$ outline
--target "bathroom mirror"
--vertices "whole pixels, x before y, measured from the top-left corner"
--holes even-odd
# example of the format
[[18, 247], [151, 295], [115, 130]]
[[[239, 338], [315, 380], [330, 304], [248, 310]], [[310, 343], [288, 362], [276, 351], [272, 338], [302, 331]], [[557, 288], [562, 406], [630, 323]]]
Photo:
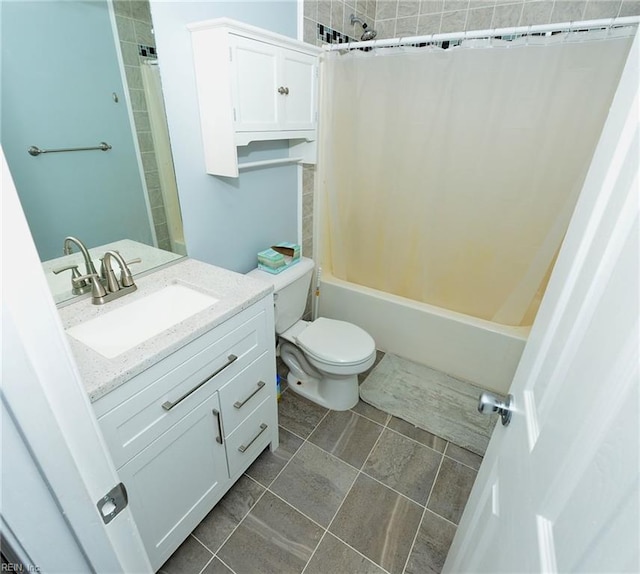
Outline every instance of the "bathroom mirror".
[[[64, 237], [77, 236], [89, 249], [91, 257], [97, 263], [107, 249], [118, 249], [126, 260], [140, 258], [142, 262], [130, 265], [134, 275], [186, 255], [179, 206], [148, 2], [144, 0], [98, 0], [82, 1], [49, 0], [32, 2], [0, 2], [0, 20], [3, 54], [12, 56], [3, 59], [1, 90], [2, 145], [42, 262], [57, 304], [72, 297], [71, 270], [62, 268], [77, 264], [80, 274], [85, 272], [84, 260], [74, 245], [72, 255], [63, 256]], [[70, 148], [95, 148], [72, 151], [55, 151]]]

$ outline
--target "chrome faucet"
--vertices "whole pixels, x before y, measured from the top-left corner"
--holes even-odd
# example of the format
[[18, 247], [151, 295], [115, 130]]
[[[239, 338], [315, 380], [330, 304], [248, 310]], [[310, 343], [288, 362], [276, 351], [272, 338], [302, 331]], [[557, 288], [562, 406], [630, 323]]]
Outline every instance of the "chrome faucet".
[[[127, 264], [118, 252], [109, 250], [105, 254], [102, 260], [105, 278], [103, 280], [98, 273], [91, 273], [72, 279], [72, 283], [76, 284], [81, 281], [91, 281], [92, 289], [92, 304], [97, 305], [101, 305], [127, 294], [137, 289], [130, 271]], [[112, 259], [116, 259], [121, 271], [121, 277], [119, 282], [112, 267]]]
[[83, 242], [79, 239], [73, 236], [69, 236], [65, 238], [63, 246], [63, 251], [65, 255], [70, 255], [72, 252], [71, 245], [72, 243], [76, 245], [82, 254], [83, 256], [86, 268], [86, 274], [88, 275], [97, 273], [97, 272], [86, 247]]
[[86, 246], [79, 238], [69, 236], [64, 239], [63, 250], [64, 255], [70, 255], [72, 252], [71, 245], [75, 244], [83, 256], [86, 269], [85, 275], [82, 277], [78, 270], [78, 265], [72, 264], [66, 265], [52, 270], [53, 274], [57, 274], [68, 270], [72, 270], [72, 294], [83, 294], [92, 289], [91, 285], [90, 276], [97, 273]]
[[[114, 293], [118, 291], [122, 288], [135, 287], [132, 275], [127, 264], [118, 252], [109, 250], [105, 254], [103, 260], [104, 269], [105, 273], [108, 291]], [[113, 270], [111, 260], [116, 259], [121, 271], [121, 278], [119, 283]]]

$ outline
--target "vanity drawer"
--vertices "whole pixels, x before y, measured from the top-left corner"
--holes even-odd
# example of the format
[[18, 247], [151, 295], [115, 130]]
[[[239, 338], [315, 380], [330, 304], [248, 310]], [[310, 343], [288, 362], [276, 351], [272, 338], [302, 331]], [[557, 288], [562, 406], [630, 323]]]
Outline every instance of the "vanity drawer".
[[272, 354], [266, 353], [250, 365], [236, 377], [219, 390], [221, 406], [222, 418], [225, 434], [230, 435], [254, 409], [268, 397], [275, 395], [275, 365]]
[[274, 434], [278, 432], [277, 425], [277, 404], [275, 396], [269, 396], [225, 439], [226, 445], [226, 453], [230, 476], [232, 480], [241, 474], [264, 448], [272, 441]]
[[[242, 371], [264, 353], [268, 343], [264, 310], [232, 329], [215, 329], [186, 346], [127, 383], [128, 389], [143, 388], [98, 418], [117, 468], [121, 466], [179, 421], [192, 410]], [[163, 373], [158, 379], [155, 374], [156, 368]], [[104, 399], [115, 400], [109, 394]]]

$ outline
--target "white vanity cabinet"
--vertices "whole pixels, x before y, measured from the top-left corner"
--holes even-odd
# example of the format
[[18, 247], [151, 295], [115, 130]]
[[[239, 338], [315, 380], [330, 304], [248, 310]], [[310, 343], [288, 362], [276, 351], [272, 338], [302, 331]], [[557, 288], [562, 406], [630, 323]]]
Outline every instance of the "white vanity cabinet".
[[[201, 126], [207, 172], [211, 174], [237, 177], [239, 170], [251, 164], [238, 164], [237, 147], [261, 140], [290, 140], [290, 156], [287, 160], [315, 163], [315, 146], [317, 122], [318, 48], [299, 41], [224, 18], [191, 24], [188, 27], [191, 33]], [[283, 163], [282, 157], [270, 163]]]
[[94, 408], [121, 480], [127, 489], [130, 507], [153, 566], [156, 571], [184, 540], [268, 444], [274, 450], [278, 445], [275, 359], [272, 294], [264, 298], [158, 362], [95, 402]]

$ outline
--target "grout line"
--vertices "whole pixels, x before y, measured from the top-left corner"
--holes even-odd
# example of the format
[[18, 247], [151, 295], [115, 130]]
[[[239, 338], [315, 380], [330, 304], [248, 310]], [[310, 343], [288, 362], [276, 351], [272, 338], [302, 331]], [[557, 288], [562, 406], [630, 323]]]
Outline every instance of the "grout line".
[[256, 500], [249, 510], [236, 525], [229, 534], [223, 541], [218, 548], [214, 554], [216, 557], [218, 553], [244, 521], [245, 519], [257, 505], [260, 501], [268, 489], [266, 487], [264, 490]]
[[[402, 569], [402, 573], [404, 574], [411, 558], [418, 536], [421, 527], [424, 519], [425, 514], [427, 510], [426, 505], [425, 505], [417, 528], [415, 533], [406, 559]], [[434, 483], [435, 485], [435, 480]]]
[[214, 553], [204, 566], [199, 572], [199, 574], [202, 574], [211, 563], [216, 557]]
[[269, 489], [267, 489], [270, 494], [277, 498], [291, 508], [296, 512], [300, 514], [309, 520], [315, 525], [322, 529], [323, 531], [326, 530], [326, 527], [322, 525], [289, 502], [283, 498], [275, 492]]
[[303, 441], [306, 441], [306, 439], [302, 436], [292, 431], [284, 426], [279, 422], [278, 424], [279, 428], [280, 428], [288, 432]]
[[441, 519], [448, 523], [456, 528], [460, 527], [459, 526], [459, 525], [447, 518], [430, 509], [425, 507], [427, 512], [429, 512], [440, 519]]
[[232, 569], [229, 564], [228, 564], [223, 560], [216, 554], [215, 558], [216, 558], [226, 567], [233, 573], [231, 574], [236, 574], [235, 570]]
[[[305, 574], [304, 573], [308, 565], [315, 555], [317, 550], [329, 531], [329, 527], [330, 528], [343, 505], [350, 493], [359, 475], [359, 472], [357, 472], [351, 484], [344, 497], [324, 531], [323, 535], [316, 546], [311, 556], [305, 565], [301, 574]], [[346, 543], [336, 536], [336, 538], [346, 544]]]
[[444, 455], [443, 455], [440, 462], [438, 469], [436, 473], [435, 478], [426, 501], [425, 503], [425, 507], [426, 509], [430, 500], [439, 476], [442, 466], [444, 459]]
[[400, 431], [394, 429], [390, 427], [384, 427], [388, 430], [403, 437], [412, 442], [413, 442], [438, 454], [443, 455], [447, 447], [448, 441], [441, 437], [437, 437], [437, 435], [432, 435], [446, 442], [444, 450], [440, 451], [430, 446], [426, 445], [420, 441], [408, 436]]
[[[215, 553], [213, 552], [204, 544], [196, 537], [195, 537], [192, 532], [185, 540], [186, 541], [189, 537], [193, 537], [196, 541], [198, 543], [202, 546], [203, 546], [205, 550], [211, 554], [210, 558], [208, 560], [200, 571], [200, 573], [204, 570], [213, 559], [215, 557]], [[174, 552], [171, 556], [175, 555], [175, 550]]]
[[427, 510], [428, 503], [430, 499], [436, 484], [442, 465], [444, 458], [444, 454], [443, 454], [431, 488], [429, 494], [425, 503], [422, 515], [419, 523], [413, 538], [411, 546], [403, 567], [402, 572], [405, 572], [410, 559], [418, 537], [419, 532], [423, 522], [425, 514]]
[[422, 508], [426, 508], [426, 503], [420, 503], [399, 491], [381, 481], [381, 480], [369, 474], [365, 471], [361, 469], [360, 473], [365, 475], [366, 477], [371, 479], [405, 499], [421, 507]]
[[475, 468], [455, 458], [450, 455], [446, 454], [446, 450], [445, 448], [445, 452], [441, 453], [449, 459], [476, 472], [476, 473], [480, 470], [477, 468]]
[[[354, 409], [349, 409], [349, 412], [351, 412], [360, 416], [372, 422], [381, 426], [386, 427], [391, 417], [388, 413], [384, 413], [384, 411], [380, 411], [387, 415], [387, 420], [384, 422], [380, 422], [373, 419], [365, 415], [354, 410], [355, 408], [354, 406]], [[377, 407], [372, 407], [375, 408]]]
[[215, 553], [210, 550], [206, 545], [191, 533], [190, 536], [191, 536], [201, 545], [210, 553], [212, 554], [212, 557]]

